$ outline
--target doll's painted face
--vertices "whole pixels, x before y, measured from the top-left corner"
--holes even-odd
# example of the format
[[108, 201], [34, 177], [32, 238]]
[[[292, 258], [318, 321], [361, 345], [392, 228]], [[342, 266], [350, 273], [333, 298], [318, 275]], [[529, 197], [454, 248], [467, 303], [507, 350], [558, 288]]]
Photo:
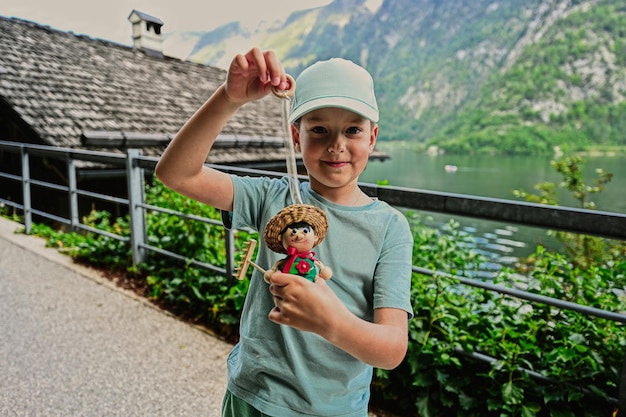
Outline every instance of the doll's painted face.
[[282, 241], [283, 247], [287, 248], [291, 246], [298, 250], [300, 252], [309, 251], [316, 245], [318, 240], [312, 227], [308, 223], [300, 222], [289, 225], [282, 233]]

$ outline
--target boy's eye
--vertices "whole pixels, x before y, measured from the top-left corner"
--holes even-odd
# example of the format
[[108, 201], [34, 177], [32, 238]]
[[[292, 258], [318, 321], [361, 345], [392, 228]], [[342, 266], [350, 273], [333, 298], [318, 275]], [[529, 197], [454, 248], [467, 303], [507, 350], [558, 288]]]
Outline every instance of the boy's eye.
[[355, 135], [360, 133], [362, 130], [361, 128], [354, 126], [356, 127], [351, 127], [346, 130], [346, 133], [351, 135]]
[[322, 134], [326, 133], [326, 129], [324, 127], [320, 126], [316, 126], [311, 128], [311, 132], [315, 133], [316, 134]]

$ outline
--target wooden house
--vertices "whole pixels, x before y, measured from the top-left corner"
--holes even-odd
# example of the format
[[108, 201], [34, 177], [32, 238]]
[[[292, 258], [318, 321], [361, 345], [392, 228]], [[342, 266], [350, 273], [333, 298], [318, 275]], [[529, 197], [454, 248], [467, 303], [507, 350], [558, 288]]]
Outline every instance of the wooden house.
[[[124, 152], [127, 147], [140, 147], [148, 155], [159, 155], [180, 127], [225, 79], [226, 70], [164, 56], [161, 50], [161, 20], [134, 10], [130, 15], [134, 43], [132, 47], [62, 31], [19, 19], [0, 17], [0, 140], [7, 140], [63, 147]], [[282, 122], [281, 100], [272, 96], [244, 106], [226, 126], [207, 162], [269, 168], [284, 165], [284, 130]]]
[[[0, 16], [0, 140], [59, 147], [124, 153], [129, 148], [141, 148], [144, 155], [158, 156], [184, 123], [225, 80], [226, 70], [165, 56], [162, 51], [162, 20], [133, 9], [128, 17], [134, 45], [129, 46], [58, 30], [25, 20]], [[272, 95], [261, 100], [244, 105], [224, 127], [206, 163], [281, 171], [285, 170], [285, 131], [282, 108], [284, 101]], [[93, 164], [79, 166], [79, 181], [92, 183], [92, 188], [123, 186], [123, 181], [114, 181], [120, 170]], [[38, 175], [64, 183], [66, 174], [58, 167], [45, 161], [37, 166]], [[15, 156], [0, 152], [0, 161], [4, 166], [21, 165]], [[3, 193], [20, 193], [6, 184], [0, 184]], [[376, 153], [373, 157], [384, 158], [384, 154]], [[48, 204], [65, 204], [51, 200]]]

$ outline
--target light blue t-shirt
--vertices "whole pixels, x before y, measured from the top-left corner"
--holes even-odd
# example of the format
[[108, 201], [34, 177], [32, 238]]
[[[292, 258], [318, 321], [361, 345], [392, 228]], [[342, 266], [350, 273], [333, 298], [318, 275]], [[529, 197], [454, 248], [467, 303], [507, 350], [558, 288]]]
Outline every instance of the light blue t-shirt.
[[[271, 322], [267, 316], [275, 304], [260, 271], [254, 270], [242, 313], [239, 342], [228, 357], [229, 380], [228, 387], [232, 393], [264, 413], [276, 417], [320, 416], [365, 417], [367, 413], [373, 367], [362, 362], [313, 333], [305, 332]], [[318, 206], [327, 213], [329, 224], [327, 236], [314, 250], [317, 258], [334, 271], [328, 285], [355, 315], [367, 321], [373, 321], [374, 308], [390, 307], [405, 310], [409, 319], [412, 315], [410, 300], [410, 288], [413, 239], [407, 220], [400, 212], [382, 201], [374, 201], [366, 206], [350, 207], [337, 205], [325, 199], [310, 189], [308, 181], [300, 184], [303, 203]], [[225, 217], [226, 227], [249, 228], [262, 232], [269, 219], [282, 209], [292, 203], [287, 179], [254, 178], [233, 176], [234, 190], [234, 210]], [[260, 239], [257, 263], [266, 270], [285, 255], [274, 253]]]

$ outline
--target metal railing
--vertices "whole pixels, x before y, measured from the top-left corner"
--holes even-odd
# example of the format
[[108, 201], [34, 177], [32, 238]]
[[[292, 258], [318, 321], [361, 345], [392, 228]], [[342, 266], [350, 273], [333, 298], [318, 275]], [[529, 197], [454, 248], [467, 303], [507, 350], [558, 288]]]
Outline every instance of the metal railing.
[[[18, 183], [21, 188], [22, 202], [10, 201], [0, 195], [0, 203], [22, 211], [26, 233], [30, 233], [34, 215], [67, 225], [77, 231], [81, 230], [104, 235], [111, 238], [128, 242], [132, 248], [133, 263], [142, 263], [151, 252], [170, 257], [230, 277], [234, 270], [235, 251], [234, 231], [225, 230], [226, 265], [214, 265], [189, 259], [185, 256], [150, 245], [146, 236], [145, 215], [148, 211], [167, 213], [221, 227], [223, 223], [214, 220], [147, 204], [144, 197], [144, 183], [146, 175], [153, 172], [158, 158], [142, 156], [140, 150], [130, 149], [125, 155], [0, 141], [0, 154], [7, 161], [6, 154], [14, 155], [13, 162], [19, 158], [20, 163], [10, 165], [19, 165], [19, 172], [10, 172], [0, 166], [0, 180]], [[362, 189], [367, 193], [396, 207], [455, 215], [486, 220], [565, 231], [626, 241], [626, 214], [615, 213], [529, 203], [506, 200], [361, 183]], [[536, 303], [541, 303], [626, 324], [626, 315], [544, 296], [478, 279], [456, 276], [413, 266], [414, 272], [426, 275], [448, 276], [462, 284], [504, 294]], [[130, 238], [93, 228], [80, 222], [78, 197], [109, 202], [127, 207], [130, 219]], [[84, 164], [98, 165], [117, 172], [125, 177], [127, 196], [121, 197], [77, 188], [78, 178]], [[32, 206], [32, 187], [41, 187], [67, 194], [69, 211], [66, 216], [52, 213]], [[66, 166], [66, 183], [57, 183], [31, 177], [31, 160], [34, 156], [53, 160]], [[226, 166], [211, 165], [225, 172], [255, 176], [282, 176], [282, 173]], [[489, 362], [495, 359], [477, 353], [460, 352], [476, 359]], [[546, 379], [542, 375], [527, 370], [529, 375], [538, 379]], [[617, 404], [619, 399], [609, 398], [610, 402]]]

